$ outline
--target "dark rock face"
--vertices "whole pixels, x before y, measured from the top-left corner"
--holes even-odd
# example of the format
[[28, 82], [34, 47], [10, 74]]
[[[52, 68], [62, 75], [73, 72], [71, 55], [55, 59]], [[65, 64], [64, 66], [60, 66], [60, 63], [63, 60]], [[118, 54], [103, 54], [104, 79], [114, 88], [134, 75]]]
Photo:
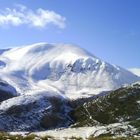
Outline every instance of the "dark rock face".
[[3, 90], [0, 89], [0, 102], [2, 102], [3, 101], [11, 98], [15, 96], [13, 95], [9, 92], [7, 92]]
[[[15, 97], [14, 93], [16, 93], [16, 91], [13, 86], [13, 87], [4, 81], [2, 81], [0, 80], [0, 102], [4, 101], [5, 100]], [[13, 93], [13, 92], [15, 92]]]

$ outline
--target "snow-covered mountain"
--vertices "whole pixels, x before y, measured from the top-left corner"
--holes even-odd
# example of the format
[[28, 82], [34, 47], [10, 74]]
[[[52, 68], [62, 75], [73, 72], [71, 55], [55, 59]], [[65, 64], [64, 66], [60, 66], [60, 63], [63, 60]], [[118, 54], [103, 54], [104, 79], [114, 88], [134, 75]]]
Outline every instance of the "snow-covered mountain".
[[[18, 47], [4, 50], [0, 50], [0, 130], [11, 131], [23, 131], [44, 130], [53, 128], [64, 127], [68, 126], [74, 123], [74, 120], [72, 116], [72, 111], [79, 101], [86, 101], [85, 97], [91, 97], [105, 91], [109, 91], [120, 87], [125, 84], [129, 84], [140, 80], [140, 77], [139, 77], [124, 69], [118, 66], [112, 65], [103, 61], [100, 59], [80, 48], [74, 45], [66, 44], [54, 44], [40, 43], [27, 46]], [[70, 99], [76, 99], [74, 100], [68, 100]]]
[[126, 70], [122, 68], [105, 62], [94, 56], [82, 49], [76, 46], [68, 44], [54, 44], [41, 43], [9, 49], [0, 51], [1, 52], [0, 59], [0, 78], [5, 81], [6, 81], [16, 88], [18, 94], [22, 94], [27, 95], [37, 94], [41, 92], [49, 91], [53, 91], [52, 94], [57, 94], [65, 98], [75, 99], [83, 97], [88, 97], [101, 92], [110, 90], [118, 88], [124, 84], [128, 84], [139, 80], [139, 77]]

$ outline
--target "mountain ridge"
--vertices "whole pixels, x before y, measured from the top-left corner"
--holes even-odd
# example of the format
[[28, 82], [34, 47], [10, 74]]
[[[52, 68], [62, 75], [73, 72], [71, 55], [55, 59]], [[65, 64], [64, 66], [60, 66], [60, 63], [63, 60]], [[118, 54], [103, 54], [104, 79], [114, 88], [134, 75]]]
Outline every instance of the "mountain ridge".
[[[134, 75], [130, 72], [118, 66], [112, 65], [103, 61], [95, 56], [76, 46], [68, 44], [57, 44], [40, 43], [36, 44], [13, 48], [2, 53], [0, 57], [0, 77], [4, 80], [11, 84], [12, 86], [16, 88], [17, 92], [21, 94], [32, 94], [32, 90], [35, 93], [42, 90], [53, 90], [63, 94], [65, 96], [72, 99], [76, 99], [80, 97], [89, 97], [93, 95], [93, 94], [97, 94], [103, 91], [106, 91], [118, 88], [124, 84], [129, 84], [134, 82], [140, 79], [140, 78]], [[92, 89], [92, 95], [90, 92]]]
[[[0, 76], [1, 80], [0, 85], [0, 130], [7, 131], [41, 131], [45, 130], [65, 127], [69, 127], [70, 125], [76, 123], [73, 115], [73, 111], [80, 111], [76, 108], [77, 104], [81, 108], [84, 103], [91, 102], [98, 98], [103, 99], [107, 97], [114, 90], [123, 86], [127, 89], [126, 85], [140, 80], [140, 77], [139, 77], [124, 69], [118, 66], [112, 65], [108, 63], [103, 61], [95, 56], [76, 46], [68, 44], [52, 44], [41, 43], [27, 46], [19, 47], [10, 49], [5, 51], [1, 51], [0, 60]], [[87, 122], [90, 121], [90, 118], [86, 117]], [[95, 117], [95, 125], [98, 120]], [[77, 120], [79, 120], [79, 116], [76, 115]], [[91, 125], [94, 124], [92, 121]], [[107, 103], [103, 100], [103, 102]]]

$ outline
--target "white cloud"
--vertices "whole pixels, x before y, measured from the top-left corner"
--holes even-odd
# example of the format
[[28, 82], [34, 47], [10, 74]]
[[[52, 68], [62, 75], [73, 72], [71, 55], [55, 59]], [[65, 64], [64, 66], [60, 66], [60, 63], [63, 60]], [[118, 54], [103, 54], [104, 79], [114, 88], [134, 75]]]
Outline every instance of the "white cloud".
[[135, 75], [140, 76], [140, 68], [130, 68], [129, 71], [130, 71], [135, 74]]
[[37, 27], [42, 28], [47, 27], [49, 25], [54, 25], [58, 27], [59, 28], [65, 28], [66, 25], [65, 20], [66, 22], [66, 18], [55, 12], [54, 11], [46, 10], [40, 8], [35, 11], [32, 10], [27, 8], [26, 6], [17, 4], [14, 9], [6, 8], [5, 10], [1, 11], [0, 12], [0, 26], [10, 25], [15, 26], [19, 26], [25, 24], [29, 26]]

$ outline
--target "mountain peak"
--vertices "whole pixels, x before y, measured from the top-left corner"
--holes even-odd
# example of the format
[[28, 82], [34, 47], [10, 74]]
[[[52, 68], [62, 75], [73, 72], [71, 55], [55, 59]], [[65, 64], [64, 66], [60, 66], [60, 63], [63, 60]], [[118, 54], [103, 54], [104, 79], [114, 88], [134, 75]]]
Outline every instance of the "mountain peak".
[[75, 45], [59, 43], [59, 44], [51, 43], [53, 44], [45, 43], [38, 43], [36, 44], [13, 48], [3, 53], [0, 57], [0, 73], [0, 77], [4, 80], [8, 82], [21, 94], [30, 94], [52, 90], [69, 98], [74, 98], [88, 97], [101, 92], [111, 90], [119, 87], [124, 84], [128, 84], [139, 80], [139, 77], [137, 77], [132, 73], [117, 66], [112, 65], [107, 63], [92, 55], [83, 49]]
[[10, 59], [16, 59], [14, 60], [21, 59], [21, 58], [26, 56], [28, 57], [32, 55], [39, 55], [37, 54], [47, 57], [53, 60], [53, 59], [57, 60], [63, 60], [67, 61], [67, 60], [71, 61], [76, 60], [79, 58], [95, 57], [83, 49], [75, 45], [60, 43], [59, 44], [53, 43], [52, 44], [46, 43], [37, 43], [35, 44], [19, 47], [14, 48], [9, 51], [5, 53], [4, 52], [4, 56]]

